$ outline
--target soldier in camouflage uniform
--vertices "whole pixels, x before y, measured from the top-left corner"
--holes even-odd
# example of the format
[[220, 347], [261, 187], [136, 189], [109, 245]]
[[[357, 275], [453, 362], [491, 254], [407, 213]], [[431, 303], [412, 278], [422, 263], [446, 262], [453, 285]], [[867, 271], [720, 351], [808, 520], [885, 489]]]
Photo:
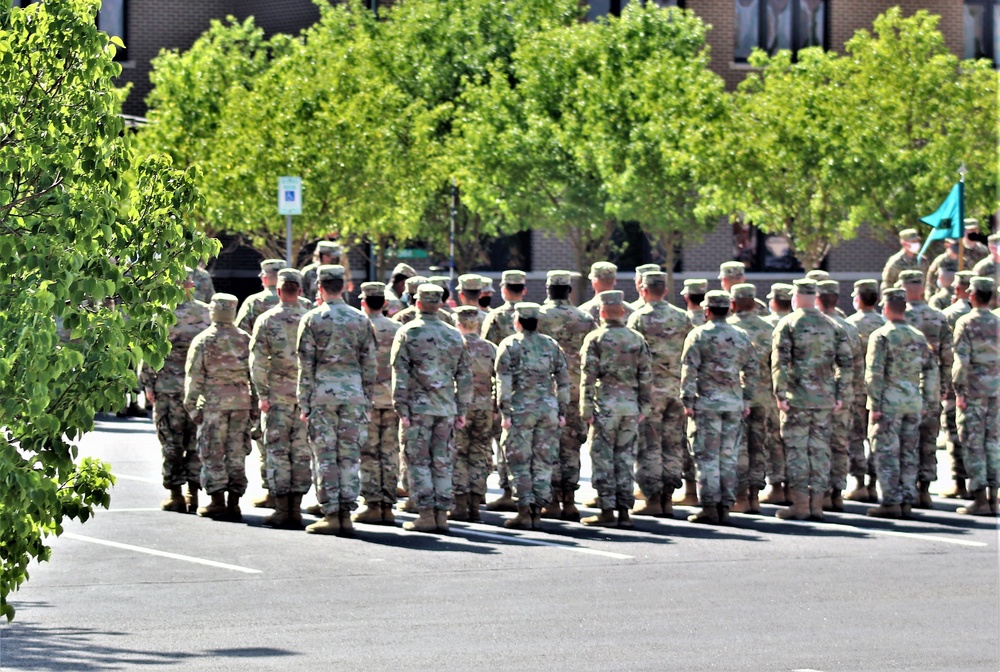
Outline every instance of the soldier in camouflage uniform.
[[772, 283], [768, 296], [770, 313], [762, 318], [774, 327], [784, 317], [792, 312], [791, 306], [792, 296], [795, 286], [784, 283]]
[[481, 326], [479, 309], [472, 306], [462, 306], [455, 311], [457, 325], [470, 356], [472, 380], [472, 399], [467, 412], [465, 426], [454, 431], [455, 450], [453, 485], [456, 506], [449, 516], [450, 520], [480, 522], [480, 508], [486, 493], [488, 476], [492, 468], [492, 450], [496, 409], [494, 388], [496, 355], [497, 349], [493, 343], [478, 336]]
[[[766, 443], [768, 451], [767, 460], [767, 481], [770, 488], [758, 499], [762, 503], [781, 505], [790, 505], [786, 476], [786, 464], [784, 444], [781, 438], [777, 407], [774, 405], [772, 419], [768, 426], [768, 437]], [[794, 286], [784, 283], [773, 283], [768, 294], [770, 313], [762, 318], [773, 329], [780, 320], [791, 313], [792, 297]], [[766, 371], [761, 377], [767, 377]]]
[[816, 309], [816, 282], [809, 280], [796, 280], [793, 301], [794, 312], [780, 321], [775, 329], [772, 341], [772, 377], [774, 391], [780, 413], [781, 433], [785, 448], [787, 477], [791, 507], [778, 511], [776, 515], [783, 519], [822, 519], [822, 500], [829, 484], [830, 468], [830, 436], [833, 413], [841, 408], [852, 379], [853, 360], [846, 332]]
[[376, 376], [371, 399], [372, 405], [367, 441], [362, 447], [360, 465], [360, 491], [366, 503], [365, 510], [354, 515], [352, 521], [361, 523], [395, 525], [393, 506], [397, 500], [397, 487], [399, 480], [399, 467], [398, 420], [392, 402], [390, 357], [392, 345], [396, 332], [403, 326], [383, 315], [388, 288], [381, 282], [366, 282], [361, 285], [361, 308], [371, 323], [376, 338]]
[[659, 272], [661, 271], [660, 265], [651, 263], [637, 266], [635, 270], [634, 280], [636, 291], [639, 296], [635, 301], [629, 304], [633, 311], [637, 310], [644, 305], [641, 288], [642, 288], [643, 277], [646, 273]]
[[[849, 474], [855, 479], [856, 487], [844, 497], [849, 500], [876, 503], [878, 499], [874, 461], [869, 449], [866, 457], [865, 444], [868, 428], [867, 391], [856, 389], [854, 400], [851, 438], [848, 449], [849, 461]], [[867, 353], [867, 346], [870, 335], [886, 322], [877, 309], [879, 298], [879, 281], [874, 279], [863, 279], [855, 282], [852, 294], [855, 311], [846, 321], [855, 328], [861, 341], [862, 352]], [[869, 480], [866, 487], [865, 480], [866, 474]]]
[[504, 301], [502, 305], [489, 313], [482, 326], [482, 338], [487, 340], [497, 345], [505, 338], [515, 334], [514, 321], [514, 305], [522, 301], [526, 292], [526, 275], [523, 271], [513, 270], [507, 270], [502, 273], [501, 291]]
[[[992, 277], [995, 283], [1000, 284], [1000, 232], [992, 234], [988, 238], [989, 256], [976, 263], [972, 270], [974, 271], [977, 276]], [[997, 297], [994, 295], [991, 307], [997, 307]]]
[[[599, 299], [601, 292], [613, 290], [617, 280], [617, 266], [612, 263], [603, 261], [592, 264], [589, 276], [595, 295], [592, 299], [580, 305], [580, 309], [590, 314], [593, 319], [599, 324], [602, 305]], [[622, 303], [625, 313], [626, 321], [633, 311], [629, 304]]]
[[[686, 314], [693, 328], [706, 323], [705, 311], [701, 306], [708, 288], [708, 281], [704, 279], [685, 279], [683, 288], [680, 293], [685, 298]], [[688, 506], [696, 506], [698, 502], [697, 485], [694, 460], [689, 443], [684, 454], [683, 468], [684, 488], [683, 494], [674, 499], [673, 503]]]
[[885, 310], [886, 324], [874, 331], [869, 338], [866, 359], [866, 378], [870, 424], [869, 436], [883, 495], [882, 505], [868, 510], [868, 516], [887, 518], [909, 517], [910, 510], [917, 498], [916, 483], [919, 458], [918, 453], [920, 414], [934, 413], [938, 398], [938, 368], [927, 342], [919, 330], [905, 322], [905, 292], [899, 289], [888, 289], [883, 292], [882, 304]]
[[454, 301], [449, 302], [451, 295], [451, 277], [447, 275], [436, 275], [428, 277], [428, 283], [433, 284], [441, 288], [443, 293], [440, 310], [448, 316], [448, 323], [454, 326], [454, 320], [453, 309]]
[[[746, 284], [745, 271], [745, 265], [739, 261], [729, 261], [720, 265], [719, 279], [723, 291], [730, 293], [736, 284]], [[757, 314], [762, 317], [766, 316], [769, 312], [767, 304], [754, 296]]]
[[360, 489], [360, 460], [362, 447], [366, 445], [377, 369], [376, 340], [372, 324], [361, 312], [346, 304], [342, 297], [345, 286], [345, 268], [339, 265], [323, 265], [317, 270], [320, 293], [325, 304], [310, 311], [301, 319], [297, 343], [299, 370], [297, 393], [302, 419], [307, 422], [309, 441], [313, 456], [317, 495], [324, 517], [306, 528], [307, 532], [319, 534], [350, 534], [353, 530], [352, 515]]
[[757, 313], [755, 285], [743, 283], [732, 286], [732, 313], [727, 320], [729, 324], [746, 332], [752, 343], [759, 366], [758, 370], [756, 390], [750, 403], [749, 411], [744, 420], [744, 429], [738, 449], [736, 500], [731, 507], [732, 512], [761, 514], [758, 492], [764, 488], [769, 452], [767, 442], [771, 434], [770, 427], [777, 424], [777, 412], [769, 376], [773, 327]]
[[936, 274], [936, 285], [938, 289], [928, 300], [928, 305], [932, 308], [942, 312], [946, 309], [953, 303], [955, 294], [954, 282], [955, 276], [955, 272], [944, 268], [939, 268]]
[[995, 283], [991, 277], [977, 276], [972, 281], [971, 312], [957, 320], [954, 340], [955, 356], [952, 376], [956, 397], [958, 429], [965, 455], [965, 465], [970, 478], [969, 485], [975, 500], [971, 506], [958, 508], [957, 513], [976, 515], [997, 515], [997, 487], [1000, 482], [1000, 317], [989, 311], [989, 306], [995, 295]]
[[497, 387], [497, 401], [504, 431], [501, 442], [510, 472], [517, 505], [517, 515], [504, 523], [505, 527], [516, 529], [539, 528], [542, 510], [552, 500], [552, 470], [558, 459], [559, 431], [564, 424], [570, 397], [570, 377], [564, 356], [555, 340], [537, 332], [540, 309], [538, 303], [522, 302], [515, 305], [515, 326], [517, 333], [504, 339], [498, 347], [495, 364]]
[[921, 239], [919, 233], [914, 229], [906, 229], [899, 232], [899, 239], [902, 250], [889, 257], [883, 271], [882, 276], [881, 291], [894, 286], [901, 272], [907, 270], [920, 270], [922, 278], [927, 268], [927, 260], [918, 256], [921, 246]]
[[481, 309], [482, 309], [488, 313], [491, 312], [492, 299], [495, 292], [493, 278], [482, 275], [483, 285], [478, 303]]
[[[943, 314], [929, 307], [923, 300], [923, 272], [908, 269], [900, 274], [899, 283], [906, 292], [907, 304], [906, 317], [907, 323], [919, 329], [927, 340], [939, 364], [939, 377], [941, 393], [946, 396], [950, 393], [950, 373], [952, 365], [952, 332]], [[918, 487], [918, 498], [914, 508], [933, 508], [929, 490], [930, 482], [937, 480], [937, 438], [940, 431], [941, 399], [937, 400], [936, 408], [922, 414], [920, 426], [920, 463]]]
[[947, 237], [944, 241], [944, 251], [933, 259], [928, 266], [925, 278], [925, 298], [930, 304], [933, 297], [938, 294], [940, 289], [944, 288], [940, 282], [939, 273], [943, 270], [952, 274], [951, 279], [953, 279], [953, 274], [958, 271], [959, 251], [959, 240]]
[[646, 502], [632, 512], [638, 515], [665, 516], [673, 517], [672, 493], [682, 486], [684, 457], [686, 452], [685, 419], [683, 406], [680, 401], [680, 366], [684, 340], [692, 328], [685, 312], [665, 301], [667, 274], [657, 271], [649, 271], [644, 274], [640, 287], [640, 305], [628, 320], [627, 326], [644, 337], [650, 352], [653, 376], [650, 414], [640, 423], [636, 469], [636, 479]]
[[[318, 268], [323, 265], [342, 265], [343, 250], [340, 245], [333, 241], [321, 240], [316, 244], [313, 254], [313, 261], [302, 269], [303, 279], [303, 296], [312, 304], [316, 300], [318, 291]], [[353, 285], [348, 264], [343, 264], [345, 268], [345, 286], [347, 291], [353, 291]]]
[[749, 415], [752, 401], [756, 392], [759, 373], [759, 361], [751, 340], [746, 332], [728, 323], [727, 318], [732, 300], [728, 292], [713, 290], [706, 295], [705, 304], [708, 313], [706, 324], [694, 329], [686, 338], [682, 355], [681, 396], [685, 414], [690, 419], [688, 427], [697, 465], [701, 511], [688, 517], [689, 522], [713, 524], [728, 524], [730, 509], [735, 500], [743, 418]]
[[[966, 484], [968, 475], [964, 465], [964, 458], [957, 427], [955, 396], [953, 388], [946, 396], [942, 404], [943, 408], [941, 423], [947, 434], [947, 447], [952, 463], [952, 475], [955, 482], [954, 487], [942, 492], [941, 496], [952, 499], [971, 499]], [[953, 333], [959, 318], [971, 312], [972, 308], [970, 301], [972, 279], [976, 274], [972, 271], [961, 271], [956, 274], [955, 286], [955, 301], [943, 313]]]
[[[184, 285], [186, 299], [173, 311], [176, 319], [167, 336], [171, 349], [159, 371], [155, 371], [145, 364], [141, 365], [139, 381], [153, 410], [153, 421], [162, 451], [163, 461], [162, 474], [164, 487], [170, 491], [170, 497], [161, 504], [161, 509], [167, 511], [195, 513], [198, 505], [199, 475], [201, 466], [195, 442], [197, 428], [185, 409], [183, 401], [185, 378], [184, 368], [189, 347], [193, 338], [210, 326], [208, 305], [191, 297], [196, 285], [193, 270], [189, 269]], [[184, 498], [181, 487], [188, 484], [188, 499]]]
[[428, 283], [419, 287], [417, 295], [418, 319], [408, 323], [398, 331], [394, 340], [391, 357], [394, 407], [400, 419], [401, 442], [406, 463], [410, 497], [415, 501], [419, 514], [418, 520], [404, 524], [404, 529], [427, 532], [448, 530], [448, 512], [454, 507], [451, 445], [452, 431], [466, 426], [466, 414], [472, 399], [471, 358], [457, 329], [442, 321], [438, 315], [443, 298], [443, 289]]
[[458, 281], [458, 300], [459, 306], [469, 306], [474, 307], [479, 311], [480, 325], [486, 318], [488, 313], [479, 306], [479, 299], [481, 295], [483, 284], [483, 277], [472, 273], [459, 276]]
[[301, 419], [296, 397], [298, 366], [296, 340], [300, 321], [307, 311], [299, 302], [302, 277], [299, 271], [286, 268], [278, 271], [277, 290], [280, 301], [278, 305], [262, 314], [255, 323], [250, 344], [250, 369], [261, 415], [262, 441], [266, 477], [269, 492], [273, 499], [275, 512], [262, 521], [264, 525], [301, 529], [301, 499], [311, 486], [311, 456], [304, 423]]
[[211, 296], [215, 293], [214, 283], [211, 275], [206, 269], [205, 261], [200, 261], [198, 265], [193, 270], [195, 290], [194, 291], [194, 298], [206, 304], [211, 300]]
[[590, 427], [588, 435], [593, 468], [592, 483], [598, 494], [601, 514], [582, 519], [584, 525], [611, 526], [616, 524], [614, 512], [618, 511], [617, 526], [632, 527], [628, 511], [634, 503], [634, 467], [639, 423], [650, 413], [652, 372], [649, 350], [641, 335], [625, 326], [626, 310], [622, 291], [606, 291], [599, 294], [601, 326], [586, 337], [581, 352], [581, 382], [580, 415]]
[[241, 520], [239, 500], [246, 490], [245, 460], [248, 453], [250, 427], [257, 414], [252, 405], [249, 363], [249, 335], [234, 325], [238, 300], [234, 295], [216, 293], [209, 307], [211, 325], [192, 340], [186, 359], [184, 407], [198, 427], [197, 444], [201, 465], [200, 484], [211, 498], [210, 504], [198, 509], [198, 515], [236, 522]]
[[[409, 305], [402, 310], [394, 314], [391, 319], [401, 324], [405, 324], [415, 319], [419, 316], [419, 312], [416, 307], [415, 302], [416, 293], [419, 286], [428, 282], [428, 278], [421, 275], [415, 275], [405, 281], [406, 296], [409, 296]], [[448, 323], [450, 323], [450, 317], [442, 311], [441, 316]]]
[[391, 318], [397, 313], [403, 310], [406, 306], [402, 300], [402, 296], [406, 290], [406, 283], [408, 279], [417, 276], [417, 272], [410, 266], [404, 263], [398, 263], [390, 274], [391, 286], [385, 288], [385, 312], [387, 317]]
[[547, 299], [539, 311], [538, 332], [552, 338], [559, 344], [566, 361], [571, 383], [570, 402], [566, 409], [566, 421], [560, 433], [558, 459], [552, 470], [552, 483], [554, 492], [562, 498], [561, 520], [579, 521], [579, 512], [575, 503], [575, 493], [579, 486], [581, 446], [587, 439], [587, 428], [580, 416], [581, 349], [586, 335], [598, 327], [589, 314], [572, 305], [570, 299], [573, 283], [572, 273], [564, 270], [548, 271], [546, 282]]
[[961, 242], [964, 248], [963, 255], [963, 270], [971, 270], [980, 261], [990, 256], [990, 252], [987, 246], [982, 243], [972, 239], [970, 236], [979, 232], [979, 223], [977, 219], [973, 218], [966, 218], [964, 221], [964, 230], [965, 234]]
[[818, 283], [818, 294], [821, 311], [828, 317], [844, 329], [847, 335], [853, 362], [851, 372], [844, 372], [852, 379], [842, 400], [842, 407], [833, 413], [833, 423], [830, 440], [831, 458], [830, 487], [823, 500], [824, 510], [843, 512], [843, 503], [842, 492], [846, 487], [848, 474], [850, 470], [850, 443], [853, 430], [855, 400], [866, 395], [865, 380], [865, 352], [860, 335], [856, 328], [836, 311], [840, 293], [840, 283], [835, 280], [826, 280]]

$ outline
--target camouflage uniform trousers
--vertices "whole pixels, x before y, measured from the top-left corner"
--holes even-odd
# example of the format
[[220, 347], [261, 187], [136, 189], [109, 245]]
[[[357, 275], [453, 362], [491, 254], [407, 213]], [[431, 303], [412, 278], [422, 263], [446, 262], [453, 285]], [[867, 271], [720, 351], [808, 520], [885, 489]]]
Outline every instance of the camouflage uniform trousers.
[[868, 420], [868, 411], [864, 397], [861, 402], [852, 404], [853, 418], [851, 428], [851, 438], [848, 446], [849, 476], [856, 478], [863, 478], [867, 475], [872, 477], [876, 477], [874, 457], [870, 449], [866, 452], [865, 442], [867, 438]]
[[634, 464], [636, 455], [639, 415], [608, 415], [596, 413], [588, 433], [592, 466], [592, 484], [598, 494], [601, 510], [612, 510], [620, 508], [631, 508], [634, 504]]
[[688, 420], [688, 433], [694, 452], [697, 470], [699, 502], [703, 506], [722, 504], [730, 507], [735, 501], [738, 473], [738, 466], [743, 422], [742, 413], [738, 411], [725, 411], [695, 410], [695, 417]]
[[311, 453], [307, 437], [306, 424], [300, 418], [300, 411], [297, 405], [276, 406], [272, 405], [269, 411], [261, 414], [262, 441], [264, 450], [268, 490], [277, 497], [307, 493], [311, 485]]
[[766, 442], [769, 435], [769, 426], [773, 419], [773, 414], [768, 406], [752, 406], [750, 413], [743, 421], [741, 440], [739, 444], [739, 454], [737, 464], [737, 475], [736, 488], [738, 493], [750, 487], [760, 492], [765, 486], [765, 476], [767, 469], [767, 458], [768, 454]]
[[968, 474], [964, 462], [964, 456], [961, 442], [958, 431], [956, 401], [952, 392], [943, 404], [941, 423], [946, 430], [948, 436], [947, 449], [952, 461], [952, 478], [957, 479], [968, 479]]
[[400, 439], [407, 468], [408, 489], [410, 497], [420, 510], [429, 509], [449, 511], [454, 507], [453, 483], [452, 443], [454, 416], [437, 416], [418, 414], [410, 416], [410, 428], [400, 428]]
[[227, 490], [240, 497], [245, 493], [247, 485], [245, 465], [250, 427], [250, 411], [241, 411], [204, 411], [202, 421], [198, 427], [197, 442], [198, 451], [201, 461], [201, 470], [200, 479], [202, 488], [210, 495]]
[[791, 491], [806, 493], [811, 489], [813, 494], [819, 495], [824, 494], [829, 484], [830, 472], [830, 439], [833, 412], [831, 408], [823, 409], [801, 409], [792, 407], [789, 411], [780, 413], [781, 433], [785, 449], [787, 483]]
[[399, 432], [398, 417], [393, 409], [375, 409], [371, 411], [367, 440], [361, 450], [360, 469], [360, 492], [367, 504], [394, 504], [397, 500], [396, 486], [399, 480], [399, 449], [398, 442]]
[[886, 413], [869, 426], [869, 439], [877, 473], [883, 496], [883, 504], [916, 503], [917, 491], [916, 485], [919, 460], [920, 414]]
[[362, 448], [368, 440], [368, 428], [370, 420], [369, 407], [342, 405], [316, 407], [311, 411], [308, 421], [308, 436], [312, 451], [317, 498], [324, 514], [333, 514], [342, 510], [351, 511], [357, 507], [356, 500], [360, 491], [360, 457]]
[[552, 479], [553, 467], [558, 459], [559, 435], [558, 416], [556, 410], [513, 414], [511, 418], [512, 426], [503, 433], [501, 443], [512, 480], [514, 495], [520, 508], [533, 505], [546, 506], [552, 501]]
[[846, 488], [848, 475], [850, 468], [850, 444], [853, 428], [853, 404], [842, 407], [840, 411], [834, 412], [830, 438], [831, 461], [830, 466], [829, 489], [842, 491]]
[[552, 470], [552, 490], [557, 493], [577, 490], [579, 486], [581, 463], [580, 454], [581, 448], [587, 439], [587, 429], [579, 413], [579, 398], [571, 400], [565, 416], [565, 425], [561, 430], [559, 437], [558, 456]]
[[492, 449], [494, 433], [494, 419], [492, 410], [470, 410], [467, 414], [467, 425], [461, 429], [456, 429], [454, 433], [453, 482], [454, 495], [476, 494], [484, 497], [487, 490], [487, 479], [492, 469]]
[[182, 394], [157, 394], [153, 410], [153, 420], [162, 451], [163, 463], [162, 470], [163, 484], [165, 488], [179, 487], [187, 483], [198, 484], [201, 464], [196, 445], [197, 427], [191, 419], [184, 407]]
[[638, 441], [636, 472], [636, 480], [643, 494], [649, 499], [656, 499], [662, 495], [665, 489], [675, 490], [683, 486], [683, 479], [684, 456], [687, 451], [687, 440], [685, 430], [686, 418], [681, 400], [677, 398], [654, 392], [651, 407], [651, 415], [640, 423]]
[[958, 431], [965, 455], [965, 467], [969, 475], [969, 491], [974, 491], [987, 487], [997, 487], [1000, 483], [1000, 397], [980, 398], [966, 397], [967, 409], [957, 411]]
[[776, 406], [768, 406], [768, 433], [766, 446], [767, 450], [767, 478], [769, 483], [775, 484], [787, 481], [787, 466], [785, 446], [781, 436], [778, 410]]
[[920, 426], [920, 463], [918, 477], [919, 481], [937, 481], [937, 441], [941, 426], [941, 405], [939, 401], [929, 413], [923, 415]]

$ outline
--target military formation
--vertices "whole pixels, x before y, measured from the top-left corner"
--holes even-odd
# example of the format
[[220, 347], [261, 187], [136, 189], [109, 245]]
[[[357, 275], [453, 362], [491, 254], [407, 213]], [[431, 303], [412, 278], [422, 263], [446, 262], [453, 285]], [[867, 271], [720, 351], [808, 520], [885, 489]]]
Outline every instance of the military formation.
[[[239, 304], [232, 295], [215, 293], [207, 304], [197, 298], [198, 273], [191, 269], [169, 338], [172, 349], [161, 371], [140, 371], [163, 452], [164, 509], [230, 521], [242, 520], [239, 503], [247, 488], [246, 459], [256, 438], [267, 495], [252, 505], [274, 509], [264, 525], [302, 530], [302, 497], [315, 487], [312, 534], [350, 535], [355, 524], [394, 525], [400, 509], [417, 515], [402, 526], [417, 532], [446, 532], [450, 521], [480, 521], [481, 509], [510, 512], [505, 528], [536, 529], [552, 518], [601, 527], [631, 527], [633, 516], [674, 517], [674, 505], [698, 507], [688, 521], [725, 526], [733, 514], [761, 514], [761, 503], [780, 505], [775, 516], [787, 520], [822, 520], [825, 511], [843, 511], [844, 499], [872, 503], [868, 516], [908, 519], [916, 509], [931, 509], [930, 484], [936, 479], [939, 434], [952, 457], [954, 485], [943, 496], [972, 500], [957, 513], [996, 516], [1000, 465], [1000, 316], [997, 301], [1000, 234], [990, 235], [988, 249], [967, 239], [946, 241], [945, 252], [926, 264], [916, 230], [904, 230], [881, 278], [853, 282], [853, 315], [838, 309], [843, 287], [822, 270], [772, 287], [763, 302], [739, 261], [722, 264], [715, 290], [707, 279], [687, 278], [680, 292], [684, 308], [669, 303], [668, 276], [655, 264], [636, 268], [637, 302], [626, 303], [614, 264], [598, 261], [589, 271], [593, 297], [577, 306], [572, 293], [579, 275], [562, 269], [547, 272], [544, 303], [527, 301], [527, 274], [513, 269], [501, 274], [502, 306], [491, 310], [492, 280], [475, 274], [460, 275], [451, 301], [449, 276], [422, 276], [406, 264], [397, 264], [387, 282], [361, 283], [359, 310], [345, 300], [353, 285], [338, 248], [326, 243], [301, 273], [272, 258], [261, 263], [262, 291]], [[578, 503], [581, 450], [589, 446], [595, 500]], [[486, 479], [496, 470], [503, 495], [486, 503]], [[597, 512], [581, 519], [579, 503]], [[199, 507], [199, 490], [211, 500]]]

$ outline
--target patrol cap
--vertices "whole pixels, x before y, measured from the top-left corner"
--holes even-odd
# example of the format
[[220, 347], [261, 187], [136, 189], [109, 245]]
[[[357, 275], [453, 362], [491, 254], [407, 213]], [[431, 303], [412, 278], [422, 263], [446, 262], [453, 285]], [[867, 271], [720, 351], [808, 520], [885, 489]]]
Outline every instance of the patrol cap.
[[665, 287], [667, 283], [667, 274], [661, 271], [649, 271], [643, 273], [641, 277], [642, 285], [646, 287]]
[[899, 231], [899, 238], [900, 242], [918, 242], [922, 239], [916, 229], [909, 228]]
[[805, 277], [808, 279], [813, 280], [817, 282], [825, 281], [830, 279], [830, 274], [826, 271], [818, 269], [815, 269], [808, 272]]
[[339, 257], [342, 253], [342, 248], [336, 243], [332, 241], [319, 241], [316, 246], [316, 250], [318, 254], [325, 254]]
[[538, 303], [530, 302], [518, 302], [515, 306], [516, 315], [518, 319], [538, 319], [541, 307]]
[[924, 282], [923, 272], [916, 269], [908, 269], [910, 270], [905, 270], [900, 273], [898, 281], [900, 286], [905, 285], [922, 285]]
[[705, 294], [708, 287], [708, 281], [705, 279], [686, 279], [684, 282], [684, 287], [680, 293], [682, 295], [697, 294]]
[[974, 292], [987, 292], [991, 294], [993, 293], [995, 286], [995, 282], [993, 278], [986, 276], [978, 276], [973, 277], [971, 281], [971, 286]]
[[1000, 244], [1000, 232], [990, 234], [987, 239], [989, 244], [996, 246]]
[[891, 301], [903, 304], [906, 302], [905, 290], [898, 288], [888, 288], [883, 291], [881, 300], [879, 305], [884, 306]]
[[524, 285], [526, 282], [526, 273], [519, 270], [506, 270], [502, 272], [501, 282], [506, 285]]
[[711, 308], [715, 307], [722, 308], [729, 308], [731, 303], [731, 296], [728, 292], [721, 290], [712, 290], [707, 293], [701, 305], [704, 308]]
[[451, 279], [450, 276], [444, 275], [436, 275], [434, 276], [430, 276], [427, 281], [428, 283], [436, 285], [441, 288], [444, 289], [449, 287]]
[[344, 266], [335, 264], [320, 265], [317, 270], [317, 278], [320, 283], [325, 280], [344, 279], [345, 277], [345, 270]]
[[615, 306], [624, 304], [624, 293], [619, 290], [609, 290], [598, 293], [597, 296], [602, 306]]
[[460, 306], [453, 311], [458, 320], [467, 322], [472, 321], [479, 321], [480, 317], [480, 310], [474, 306]]
[[302, 285], [303, 279], [301, 271], [291, 268], [285, 268], [278, 271], [277, 278], [277, 286], [280, 287], [289, 282]]
[[482, 277], [476, 274], [464, 274], [458, 277], [458, 286], [460, 290], [469, 291], [481, 291], [483, 286]]
[[384, 297], [386, 285], [381, 282], [366, 282], [361, 284], [361, 297]]
[[806, 279], [797, 279], [793, 281], [794, 293], [806, 295], [815, 295], [817, 292], [817, 284], [814, 280]]
[[821, 295], [840, 295], [840, 283], [835, 280], [823, 280], [817, 284], [818, 293]]
[[483, 294], [491, 294], [494, 292], [493, 279], [489, 277], [485, 276], [480, 276], [483, 284], [482, 291]]
[[733, 286], [731, 289], [731, 297], [733, 300], [738, 299], [756, 298], [756, 288], [753, 284], [747, 283], [741, 283]]
[[238, 300], [236, 296], [226, 293], [217, 293], [212, 295], [209, 307], [211, 321], [215, 322], [232, 324], [235, 320], [238, 306]]
[[440, 286], [428, 282], [420, 285], [417, 291], [417, 300], [426, 304], [440, 304], [443, 298], [443, 290]]
[[745, 276], [746, 268], [742, 262], [736, 261], [729, 261], [720, 265], [719, 279], [730, 279]]
[[863, 292], [869, 292], [878, 293], [879, 285], [879, 281], [874, 279], [862, 279], [854, 282], [854, 291], [852, 292], [852, 296], [856, 296]]
[[572, 274], [570, 271], [562, 270], [552, 270], [547, 272], [546, 279], [546, 286], [572, 286]]
[[979, 221], [975, 218], [964, 218], [963, 222], [966, 232], [978, 232], [979, 228]]
[[409, 278], [416, 276], [417, 272], [409, 265], [405, 263], [397, 263], [392, 272], [390, 277], [402, 276]]
[[270, 275], [274, 275], [280, 270], [287, 266], [286, 262], [282, 259], [266, 259], [260, 262], [261, 271]]
[[405, 288], [406, 292], [413, 296], [416, 294], [420, 285], [428, 282], [428, 278], [420, 275], [415, 275], [408, 278], [405, 282]]
[[[940, 262], [938, 270], [940, 272], [942, 271], [957, 272], [958, 268], [958, 259], [945, 256]], [[957, 245], [957, 240], [953, 242]]]
[[770, 292], [767, 296], [767, 298], [782, 301], [790, 301], [795, 288], [794, 286], [786, 283], [775, 283], [771, 285]]
[[649, 263], [651, 264], [643, 264], [636, 267], [635, 271], [635, 275], [636, 279], [640, 279], [644, 277], [645, 274], [652, 272], [658, 272], [662, 269], [659, 264]]
[[976, 272], [969, 270], [965, 270], [955, 273], [957, 285], [966, 288], [971, 287], [972, 278], [976, 276]]
[[593, 263], [589, 276], [589, 279], [614, 279], [617, 274], [617, 267], [615, 264], [605, 261]]

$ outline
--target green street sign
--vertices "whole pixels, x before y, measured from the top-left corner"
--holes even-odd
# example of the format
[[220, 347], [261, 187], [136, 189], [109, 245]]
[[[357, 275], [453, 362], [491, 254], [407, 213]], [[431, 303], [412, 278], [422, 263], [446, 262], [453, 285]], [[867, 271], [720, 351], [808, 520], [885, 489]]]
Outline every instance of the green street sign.
[[421, 259], [428, 258], [429, 255], [427, 251], [422, 249], [404, 249], [396, 251], [396, 258], [401, 259]]

